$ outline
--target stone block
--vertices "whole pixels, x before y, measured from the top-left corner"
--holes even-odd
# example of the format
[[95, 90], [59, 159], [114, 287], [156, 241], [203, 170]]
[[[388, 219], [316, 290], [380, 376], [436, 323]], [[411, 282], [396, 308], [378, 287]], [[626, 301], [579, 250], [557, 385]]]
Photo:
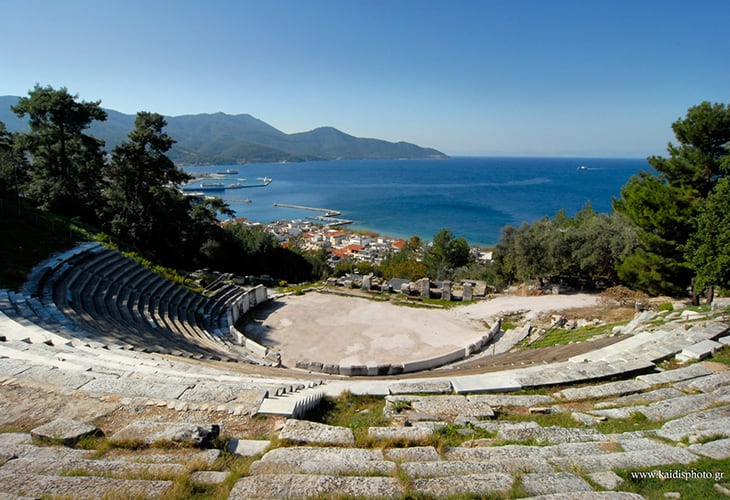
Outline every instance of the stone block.
[[452, 282], [447, 280], [446, 280], [442, 282], [441, 290], [442, 288], [442, 299], [446, 301], [451, 301], [452, 299]]
[[588, 477], [594, 482], [603, 488], [610, 490], [614, 490], [618, 488], [622, 485], [624, 481], [622, 477], [612, 471], [600, 471], [588, 474]]
[[190, 474], [190, 479], [193, 484], [212, 485], [223, 483], [228, 477], [230, 473], [229, 472], [211, 471], [197, 471]]
[[29, 473], [25, 474], [20, 474], [13, 472], [4, 472], [0, 468], [0, 483], [4, 492], [18, 495], [36, 497], [45, 497], [49, 496], [67, 498], [95, 500], [101, 498], [159, 498], [168, 494], [173, 487], [173, 481], [115, 479], [93, 476], [49, 476]]
[[513, 477], [507, 474], [496, 472], [498, 473], [474, 474], [469, 474], [461, 476], [418, 479], [412, 481], [411, 489], [414, 493], [436, 498], [446, 497], [460, 495], [506, 495], [513, 485]]
[[237, 500], [259, 498], [304, 498], [316, 495], [323, 497], [356, 497], [395, 498], [403, 496], [404, 489], [397, 479], [389, 477], [374, 477], [340, 476], [293, 474], [277, 474], [275, 475], [264, 475], [250, 476], [239, 479], [235, 484], [230, 493], [229, 500]]
[[594, 399], [618, 396], [639, 392], [647, 389], [651, 386], [644, 381], [633, 379], [606, 383], [577, 388], [570, 388], [564, 389], [554, 394], [554, 396], [565, 400], [572, 401], [587, 399]]
[[715, 372], [702, 364], [694, 364], [689, 366], [671, 370], [662, 371], [657, 373], [653, 373], [636, 377], [638, 379], [652, 385], [666, 384], [708, 375], [709, 375]]
[[710, 340], [705, 340], [689, 346], [685, 347], [677, 357], [683, 359], [703, 359], [708, 357], [723, 347], [723, 344]]
[[399, 448], [387, 448], [383, 450], [384, 457], [388, 460], [399, 463], [410, 462], [423, 462], [440, 461], [440, 455], [434, 447], [430, 446], [415, 446], [417, 447]]
[[555, 493], [562, 493], [582, 491], [593, 491], [587, 482], [575, 474], [564, 472], [557, 473], [529, 473], [522, 475], [520, 479], [522, 487], [531, 495], [539, 495]]
[[393, 383], [388, 386], [390, 394], [425, 394], [429, 393], [434, 394], [449, 394], [453, 392], [453, 389], [450, 381], [446, 380], [435, 380], [433, 381], [402, 381]]
[[401, 441], [411, 443], [416, 443], [424, 441], [431, 437], [433, 433], [431, 430], [423, 427], [370, 427], [368, 430], [368, 436], [373, 439], [382, 440], [388, 440]]
[[279, 435], [279, 439], [298, 443], [317, 444], [337, 446], [350, 446], [354, 445], [354, 435], [351, 429], [295, 419], [288, 419], [285, 424]]
[[409, 477], [416, 478], [455, 477], [473, 474], [505, 473], [512, 474], [518, 472], [554, 472], [554, 468], [543, 458], [538, 457], [530, 458], [521, 457], [521, 458], [502, 457], [496, 460], [454, 460], [407, 462], [401, 464], [401, 468]]
[[128, 425], [110, 437], [113, 444], [141, 443], [150, 446], [156, 443], [176, 443], [197, 446], [204, 446], [220, 434], [220, 426], [216, 424], [211, 425], [176, 422], [136, 421]]
[[463, 301], [472, 301], [473, 299], [473, 286], [472, 284], [467, 282], [468, 283], [464, 283], [463, 287], [462, 298]]
[[68, 446], [73, 445], [81, 439], [85, 437], [99, 435], [103, 434], [97, 427], [70, 419], [60, 418], [31, 430], [31, 436], [42, 440], [58, 442]]
[[688, 449], [692, 452], [698, 454], [712, 458], [717, 460], [721, 460], [730, 457], [730, 438], [725, 438], [707, 442], [702, 444], [698, 443], [690, 445]]
[[711, 436], [720, 434], [726, 437], [730, 437], [730, 406], [723, 406], [706, 410], [692, 413], [680, 418], [666, 422], [660, 429], [655, 431], [658, 436], [667, 439], [674, 441], [679, 441], [689, 437], [690, 442], [702, 437]]
[[248, 457], [262, 454], [267, 450], [271, 443], [267, 440], [258, 440], [234, 439], [229, 442], [228, 451], [232, 454]]

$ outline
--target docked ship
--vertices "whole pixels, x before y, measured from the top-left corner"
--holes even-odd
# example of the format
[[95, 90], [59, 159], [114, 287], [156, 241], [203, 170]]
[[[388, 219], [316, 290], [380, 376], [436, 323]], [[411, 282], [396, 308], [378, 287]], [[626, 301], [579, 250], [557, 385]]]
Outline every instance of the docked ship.
[[181, 188], [184, 191], [223, 191], [226, 189], [226, 185], [224, 183], [204, 182], [200, 182], [186, 185]]

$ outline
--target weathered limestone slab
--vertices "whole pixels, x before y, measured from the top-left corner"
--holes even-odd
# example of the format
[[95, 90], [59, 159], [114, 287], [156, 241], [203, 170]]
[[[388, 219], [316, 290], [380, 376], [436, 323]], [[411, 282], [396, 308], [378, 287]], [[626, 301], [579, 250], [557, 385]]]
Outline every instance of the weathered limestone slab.
[[192, 483], [197, 484], [202, 484], [206, 485], [217, 484], [223, 483], [228, 477], [230, 473], [229, 472], [211, 471], [197, 471], [190, 474], [190, 479]]
[[5, 492], [20, 495], [39, 497], [44, 496], [55, 496], [67, 498], [95, 500], [101, 498], [117, 497], [122, 498], [158, 498], [168, 493], [173, 487], [173, 481], [131, 480], [89, 476], [50, 476], [10, 472], [5, 472], [0, 468], [0, 483]]
[[441, 459], [439, 454], [435, 448], [431, 446], [427, 446], [423, 447], [395, 448], [388, 448], [383, 450], [384, 459], [400, 463], [407, 462], [421, 462], [438, 461]]
[[521, 383], [513, 376], [507, 373], [486, 373], [488, 374], [454, 377], [451, 381], [455, 393], [460, 394], [486, 392], [507, 392], [520, 390], [522, 387]]
[[498, 461], [508, 459], [535, 459], [554, 455], [555, 452], [554, 447], [542, 446], [508, 445], [497, 447], [475, 447], [473, 448], [461, 447], [448, 448], [444, 454], [445, 460], [480, 461]]
[[507, 457], [496, 460], [470, 461], [453, 460], [447, 461], [404, 462], [400, 467], [409, 477], [416, 478], [449, 477], [461, 476], [469, 474], [485, 474], [498, 472], [511, 474], [524, 471], [537, 472], [554, 472], [554, 468], [543, 458], [511, 458]]
[[513, 479], [510, 475], [502, 473], [489, 473], [487, 474], [469, 474], [461, 476], [451, 477], [443, 477], [423, 479], [415, 479], [412, 483], [412, 490], [416, 493], [438, 498], [462, 494], [482, 495], [495, 494], [506, 494], [513, 484]]
[[112, 451], [108, 452], [104, 457], [119, 461], [150, 463], [173, 463], [185, 465], [199, 465], [201, 462], [208, 466], [212, 465], [221, 455], [220, 449], [210, 449], [193, 451], [188, 449], [178, 450], [142, 449], [144, 450], [136, 450], [132, 455], [125, 452], [121, 454], [116, 454]]
[[603, 435], [596, 430], [589, 428], [585, 429], [579, 428], [566, 428], [555, 426], [545, 428], [541, 427], [502, 429], [498, 431], [498, 437], [505, 440], [512, 441], [521, 441], [534, 440], [554, 444], [578, 442], [595, 441], [602, 439]]
[[80, 390], [94, 395], [109, 394], [117, 394], [129, 397], [143, 397], [153, 399], [178, 399], [191, 385], [173, 382], [161, 383], [152, 381], [150, 376], [143, 380], [137, 380], [125, 378], [119, 379], [108, 377], [106, 378], [95, 378], [80, 388]]
[[372, 427], [368, 428], [368, 436], [373, 439], [403, 441], [413, 443], [422, 442], [434, 434], [430, 429], [423, 427], [415, 427]]
[[424, 414], [432, 415], [440, 417], [453, 417], [457, 416], [470, 417], [478, 419], [489, 418], [494, 418], [494, 413], [491, 407], [486, 403], [479, 400], [470, 400], [465, 396], [456, 395], [452, 396], [386, 396], [386, 403], [383, 413], [386, 417], [392, 417], [398, 414], [397, 408], [409, 408]]
[[690, 445], [688, 449], [692, 452], [718, 460], [730, 457], [730, 438], [725, 438], [700, 444], [698, 443]]
[[705, 340], [683, 348], [681, 352], [677, 356], [678, 359], [705, 359], [723, 347], [721, 343], [710, 340]]
[[631, 379], [577, 388], [570, 388], [564, 389], [554, 394], [555, 397], [570, 401], [575, 401], [587, 399], [595, 399], [618, 396], [639, 392], [647, 389], [651, 386], [647, 383], [636, 379]]
[[644, 500], [644, 497], [638, 494], [620, 491], [594, 491], [592, 492], [579, 492], [557, 493], [529, 497], [530, 500]]
[[485, 421], [473, 422], [472, 425], [486, 431], [494, 431], [498, 432], [504, 429], [508, 431], [530, 428], [537, 428], [541, 427], [536, 421], [514, 421], [495, 420], [493, 421]]
[[312, 459], [295, 462], [291, 461], [279, 461], [268, 459], [270, 460], [259, 460], [252, 463], [249, 468], [249, 473], [253, 475], [288, 474], [346, 475], [367, 476], [373, 476], [378, 475], [383, 476], [392, 475], [396, 469], [396, 465], [393, 461], [377, 460], [320, 460]]
[[351, 429], [342, 427], [331, 426], [324, 424], [294, 419], [288, 419], [285, 424], [279, 435], [279, 439], [300, 443], [321, 444], [336, 446], [345, 445], [354, 445], [354, 435]]
[[18, 378], [47, 386], [52, 386], [70, 389], [77, 389], [97, 378], [107, 378], [116, 379], [116, 377], [103, 374], [57, 368], [40, 366], [34, 366], [21, 374]]
[[530, 407], [535, 406], [550, 405], [556, 402], [553, 397], [546, 395], [512, 395], [490, 394], [482, 394], [480, 395], [471, 395], [467, 396], [467, 401], [482, 404], [486, 404], [492, 407]]
[[686, 367], [638, 376], [636, 379], [652, 385], [666, 384], [708, 375], [709, 375], [715, 372], [702, 364], [694, 364]]
[[199, 446], [203, 445], [218, 436], [220, 432], [220, 426], [215, 424], [209, 425], [175, 422], [136, 421], [131, 423], [113, 435], [110, 440], [115, 444], [132, 443], [141, 443], [147, 445], [152, 445], [157, 442], [168, 442]]
[[593, 481], [602, 487], [608, 490], [614, 490], [618, 488], [622, 485], [624, 481], [622, 477], [612, 471], [600, 471], [588, 474], [588, 477]]
[[451, 383], [447, 380], [434, 380], [432, 381], [403, 381], [390, 384], [388, 387], [390, 394], [451, 394], [453, 390]]
[[82, 438], [95, 435], [101, 435], [101, 431], [97, 427], [70, 419], [60, 418], [31, 430], [31, 436], [43, 440], [59, 442], [65, 445], [72, 445], [78, 442]]
[[561, 493], [583, 491], [593, 491], [587, 482], [575, 474], [564, 472], [556, 473], [526, 473], [520, 477], [521, 485], [529, 494], [534, 495], [556, 493]]
[[655, 431], [658, 436], [675, 441], [679, 441], [687, 437], [692, 441], [702, 437], [720, 434], [730, 438], [730, 405], [720, 407], [698, 412], [692, 413], [680, 418], [667, 422], [659, 429]]
[[237, 481], [230, 493], [229, 500], [257, 499], [265, 498], [273, 499], [302, 498], [316, 496], [340, 496], [388, 498], [399, 497], [404, 494], [404, 489], [397, 479], [388, 477], [329, 476], [324, 475], [282, 474], [283, 475], [261, 475], [244, 477]]
[[652, 403], [639, 411], [648, 418], [655, 421], [668, 420], [689, 414], [697, 410], [708, 406], [716, 402], [716, 398], [711, 394], [693, 394], [656, 402]]
[[580, 412], [572, 412], [570, 417], [579, 422], [589, 426], [595, 425], [599, 422], [605, 420], [605, 417], [601, 417], [590, 415]]
[[640, 412], [646, 408], [646, 405], [635, 405], [633, 406], [629, 406], [617, 408], [612, 408], [596, 410], [590, 410], [586, 413], [600, 417], [603, 417], [617, 419], [629, 418], [634, 413]]
[[618, 468], [634, 468], [649, 467], [676, 463], [687, 464], [697, 460], [698, 456], [682, 448], [666, 446], [667, 447], [648, 450], [625, 452], [610, 453], [595, 455], [567, 457], [555, 457], [550, 460], [563, 470], [571, 470], [580, 469], [588, 471], [600, 471]]
[[74, 458], [62, 459], [43, 459], [19, 458], [8, 462], [3, 466], [2, 471], [11, 471], [21, 474], [63, 475], [69, 471], [83, 471], [86, 475], [127, 476], [134, 476], [138, 478], [149, 477], [171, 477], [185, 473], [185, 467], [180, 464], [139, 463], [125, 461], [103, 460], [91, 460]]
[[15, 376], [29, 369], [30, 367], [26, 361], [7, 358], [0, 358], [0, 377]]
[[643, 393], [627, 395], [610, 401], [595, 404], [595, 409], [601, 409], [626, 405], [638, 405], [668, 399], [679, 397], [685, 395], [683, 392], [672, 387], [666, 387]]
[[296, 447], [286, 447], [273, 449], [266, 453], [260, 460], [265, 461], [270, 460], [275, 461], [300, 463], [308, 460], [331, 461], [364, 461], [383, 460], [384, 458], [382, 449], [330, 447], [314, 447], [298, 446]]
[[225, 403], [234, 401], [258, 401], [260, 403], [266, 396], [267, 391], [260, 389], [247, 389], [238, 384], [223, 384], [216, 382], [210, 382], [206, 381], [196, 383], [195, 386], [185, 391], [178, 399], [186, 401], [213, 402]]
[[709, 393], [720, 387], [726, 386], [730, 386], [730, 370], [725, 370], [707, 376], [677, 383], [675, 387], [681, 388], [685, 390], [696, 391], [698, 390], [702, 392]]
[[253, 456], [264, 453], [268, 448], [270, 446], [271, 442], [267, 440], [256, 440], [234, 439], [229, 442], [228, 451], [232, 454], [243, 456]]

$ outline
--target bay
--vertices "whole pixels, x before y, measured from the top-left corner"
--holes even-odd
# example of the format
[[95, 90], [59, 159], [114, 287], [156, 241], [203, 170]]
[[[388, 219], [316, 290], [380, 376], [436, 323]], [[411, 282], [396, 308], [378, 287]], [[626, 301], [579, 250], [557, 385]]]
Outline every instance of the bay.
[[252, 221], [265, 223], [283, 219], [304, 219], [318, 214], [308, 211], [275, 207], [275, 203], [314, 207], [340, 211], [342, 217], [353, 221], [349, 228], [371, 230], [387, 236], [407, 238], [415, 234], [428, 241], [442, 228], [447, 228], [457, 237], [463, 236], [473, 245], [489, 246], [497, 243], [503, 226], [532, 222], [546, 216], [552, 216], [562, 208], [571, 217], [589, 201], [596, 212], [611, 212], [612, 197], [619, 197], [621, 188], [631, 176], [650, 167], [645, 159], [476, 157], [458, 157], [444, 160], [353, 160], [187, 167], [190, 174], [213, 173], [230, 169], [239, 171], [232, 178], [246, 178], [245, 184], [261, 183], [255, 179], [266, 177], [274, 179], [268, 186], [211, 193], [223, 197], [239, 217], [245, 217]]

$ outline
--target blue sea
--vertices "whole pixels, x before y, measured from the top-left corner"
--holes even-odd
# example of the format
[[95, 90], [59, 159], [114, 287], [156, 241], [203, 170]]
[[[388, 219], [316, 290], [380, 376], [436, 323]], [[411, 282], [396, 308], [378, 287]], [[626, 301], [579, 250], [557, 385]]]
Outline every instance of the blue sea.
[[498, 242], [503, 226], [532, 222], [546, 215], [551, 217], [563, 207], [571, 217], [589, 201], [596, 212], [610, 212], [612, 197], [618, 197], [622, 187], [631, 176], [650, 168], [645, 159], [476, 157], [458, 157], [444, 160], [353, 160], [191, 167], [184, 169], [192, 174], [219, 172], [229, 168], [239, 171], [233, 177], [246, 179], [245, 184], [261, 183], [256, 178], [268, 177], [274, 180], [267, 186], [214, 193], [224, 198], [239, 217], [262, 223], [283, 219], [303, 219], [321, 214], [307, 211], [275, 207], [274, 203], [315, 207], [341, 211], [341, 217], [355, 221], [349, 228], [371, 230], [384, 235], [407, 238], [415, 234], [429, 241], [441, 228], [447, 228], [457, 237], [465, 237], [470, 244], [488, 246]]

